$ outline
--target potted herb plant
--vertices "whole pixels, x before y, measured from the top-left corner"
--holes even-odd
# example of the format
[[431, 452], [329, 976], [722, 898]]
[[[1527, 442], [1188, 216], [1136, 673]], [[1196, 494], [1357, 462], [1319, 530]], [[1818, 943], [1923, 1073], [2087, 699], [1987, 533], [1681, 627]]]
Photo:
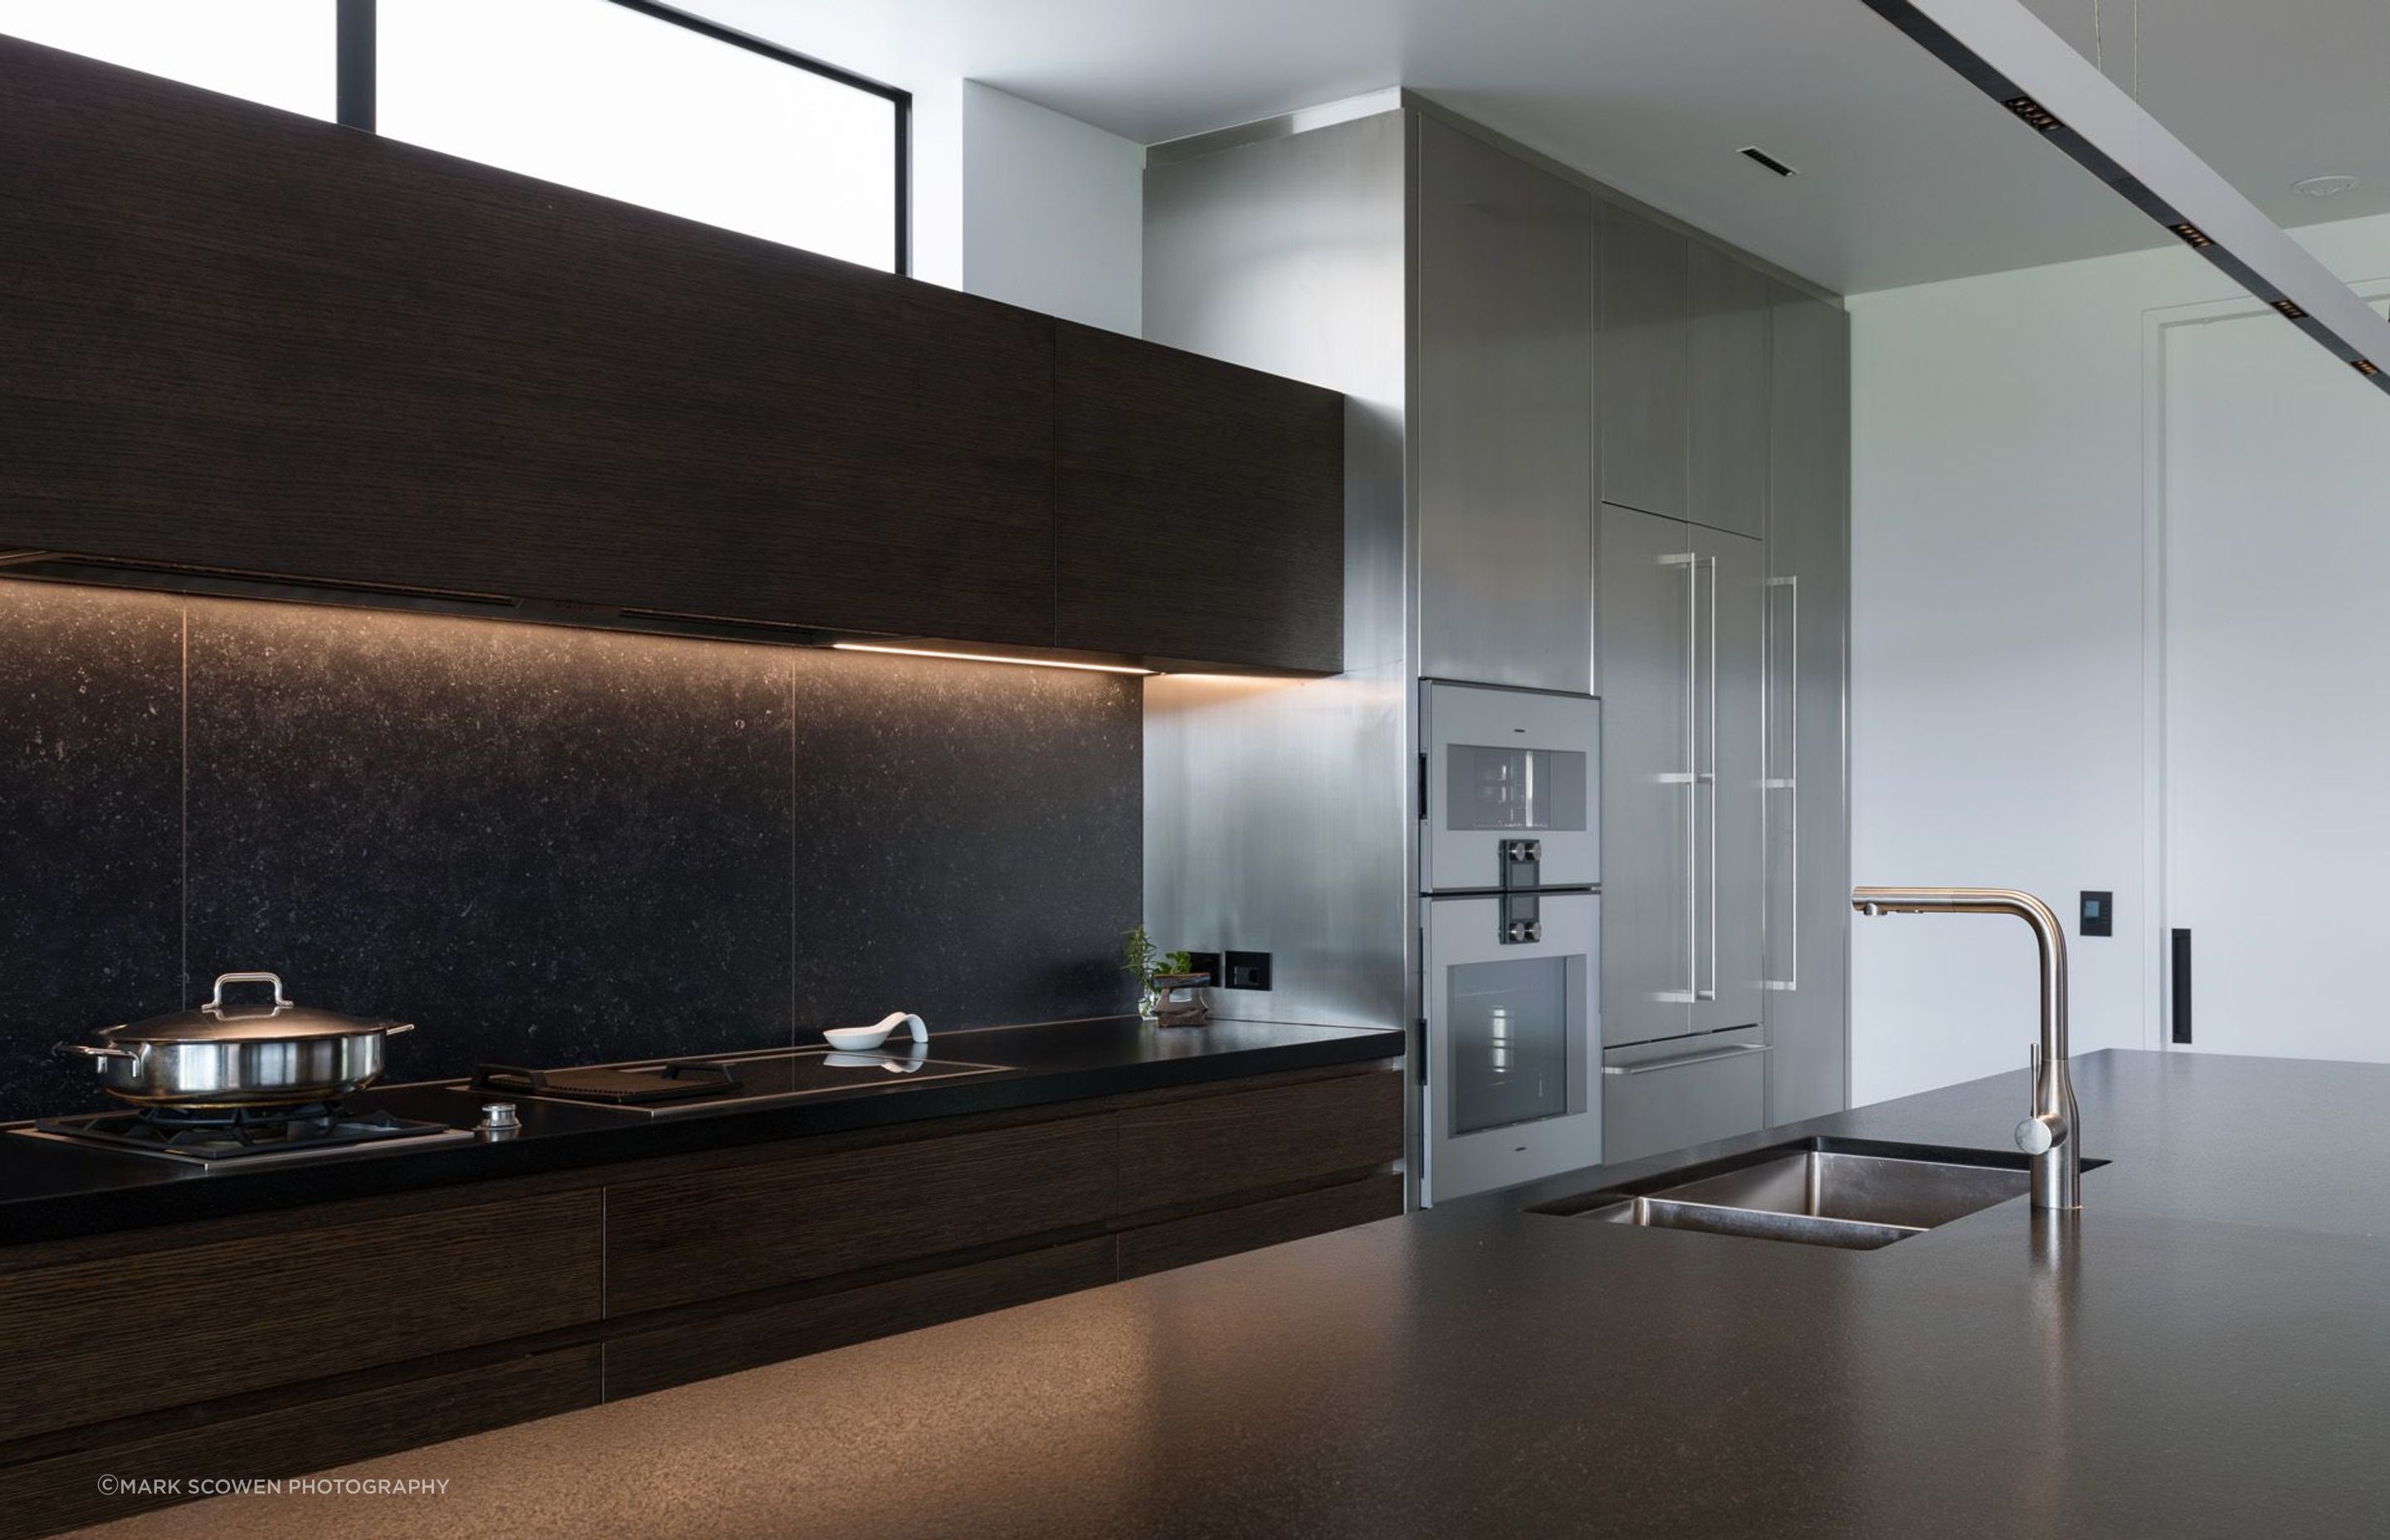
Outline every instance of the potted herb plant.
[[1199, 1025], [1208, 1018], [1208, 1011], [1193, 994], [1194, 989], [1209, 982], [1209, 974], [1190, 971], [1190, 955], [1185, 951], [1161, 952], [1142, 924], [1124, 933], [1122, 970], [1137, 980], [1139, 989], [1139, 1017], [1166, 1025]]

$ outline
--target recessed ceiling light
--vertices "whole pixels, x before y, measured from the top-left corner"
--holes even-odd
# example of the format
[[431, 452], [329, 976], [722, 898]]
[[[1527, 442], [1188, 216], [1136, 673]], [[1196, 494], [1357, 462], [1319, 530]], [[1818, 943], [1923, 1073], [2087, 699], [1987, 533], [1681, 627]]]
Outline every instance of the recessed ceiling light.
[[2320, 199], [2335, 197], [2350, 190], [2358, 185], [2358, 177], [2343, 174], [2325, 174], [2307, 178], [2294, 184], [2294, 190], [2308, 196]]
[[1790, 177], [1798, 173], [1796, 169], [1755, 146], [1746, 146], [1740, 148], [1740, 154], [1780, 177]]

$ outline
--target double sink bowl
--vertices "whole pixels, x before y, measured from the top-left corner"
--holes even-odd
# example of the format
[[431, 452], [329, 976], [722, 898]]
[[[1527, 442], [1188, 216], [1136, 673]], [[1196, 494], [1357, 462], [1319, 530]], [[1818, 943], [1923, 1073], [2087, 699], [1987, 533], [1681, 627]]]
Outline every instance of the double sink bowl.
[[[1816, 1136], [1683, 1168], [1612, 1188], [1537, 1205], [1532, 1212], [1589, 1218], [1614, 1224], [1769, 1239], [1852, 1250], [1875, 1250], [2028, 1193], [2029, 1161], [2023, 1155]], [[2086, 1159], [2086, 1172], [2107, 1162]]]

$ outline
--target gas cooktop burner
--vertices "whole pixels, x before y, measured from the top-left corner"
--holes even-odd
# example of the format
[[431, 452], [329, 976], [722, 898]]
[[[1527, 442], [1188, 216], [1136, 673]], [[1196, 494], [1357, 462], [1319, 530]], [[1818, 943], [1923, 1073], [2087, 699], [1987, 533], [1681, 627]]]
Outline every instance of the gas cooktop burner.
[[296, 1106], [230, 1109], [160, 1108], [109, 1111], [36, 1121], [29, 1135], [211, 1167], [318, 1157], [395, 1144], [470, 1138], [474, 1136], [443, 1123], [397, 1118], [386, 1112], [352, 1112], [337, 1103], [320, 1102]]

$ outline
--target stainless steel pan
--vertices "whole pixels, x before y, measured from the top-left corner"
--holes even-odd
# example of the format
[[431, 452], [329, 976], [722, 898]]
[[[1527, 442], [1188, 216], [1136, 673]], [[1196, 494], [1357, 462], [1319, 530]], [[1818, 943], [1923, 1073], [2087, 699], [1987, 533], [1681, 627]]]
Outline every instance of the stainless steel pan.
[[[413, 1024], [353, 1017], [296, 1005], [285, 996], [281, 979], [272, 972], [248, 971], [220, 975], [207, 1006], [113, 1027], [96, 1034], [102, 1046], [60, 1043], [57, 1052], [90, 1059], [111, 1096], [144, 1106], [217, 1108], [300, 1104], [339, 1097], [374, 1082], [385, 1068], [385, 1040]], [[232, 1005], [224, 998], [226, 984], [271, 984], [271, 1004]]]

